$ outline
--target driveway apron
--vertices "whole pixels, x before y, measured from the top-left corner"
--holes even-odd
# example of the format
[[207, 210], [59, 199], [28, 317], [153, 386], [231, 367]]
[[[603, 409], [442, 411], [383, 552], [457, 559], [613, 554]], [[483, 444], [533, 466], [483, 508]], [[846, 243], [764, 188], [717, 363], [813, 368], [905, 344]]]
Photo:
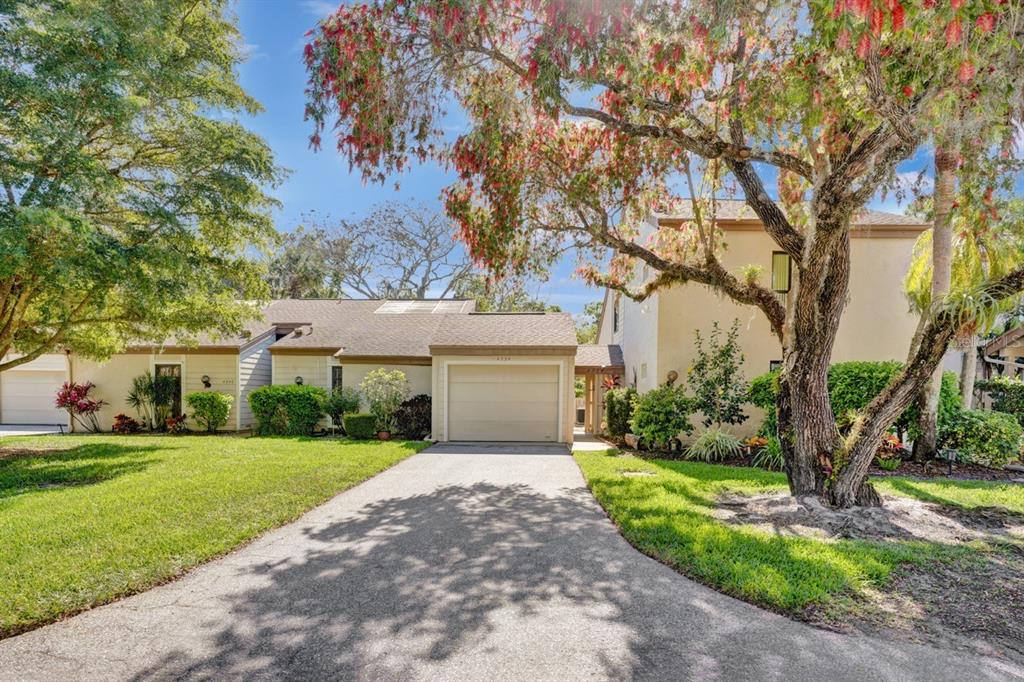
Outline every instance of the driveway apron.
[[826, 632], [775, 615], [707, 589], [631, 548], [621, 537], [586, 488], [575, 462], [562, 446], [498, 444], [437, 445], [342, 494], [290, 524], [174, 582], [0, 643], [0, 680], [115, 679], [557, 680], [1002, 680], [1024, 677], [1024, 672], [1000, 660], [922, 646]]

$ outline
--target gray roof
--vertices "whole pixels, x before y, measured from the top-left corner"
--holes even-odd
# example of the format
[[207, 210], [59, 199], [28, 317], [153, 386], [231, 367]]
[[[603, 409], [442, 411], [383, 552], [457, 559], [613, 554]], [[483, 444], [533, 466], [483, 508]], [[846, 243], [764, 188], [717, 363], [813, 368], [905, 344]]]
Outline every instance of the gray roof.
[[430, 347], [519, 347], [576, 349], [575, 325], [569, 313], [471, 313], [464, 315], [446, 315], [430, 341]]
[[618, 368], [623, 370], [624, 364], [622, 350], [620, 346], [616, 344], [607, 345], [587, 344], [582, 344], [577, 347], [575, 364], [577, 368], [612, 369]]
[[[918, 227], [927, 227], [926, 223], [916, 217], [895, 213], [865, 209], [857, 214], [854, 220], [855, 226]], [[725, 221], [743, 221], [758, 222], [759, 218], [744, 200], [721, 199], [717, 202], [717, 219]], [[689, 200], [682, 202], [682, 208], [678, 213], [659, 216], [665, 220], [693, 220], [692, 204]]]

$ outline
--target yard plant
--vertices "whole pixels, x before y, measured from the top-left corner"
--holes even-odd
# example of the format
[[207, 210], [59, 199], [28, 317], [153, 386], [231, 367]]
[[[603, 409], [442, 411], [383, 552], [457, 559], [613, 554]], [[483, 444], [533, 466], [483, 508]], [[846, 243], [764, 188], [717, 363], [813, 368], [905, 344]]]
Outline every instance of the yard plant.
[[686, 396], [682, 388], [673, 386], [664, 386], [649, 391], [637, 397], [630, 422], [631, 430], [643, 443], [652, 448], [668, 448], [683, 435], [692, 433], [693, 427], [690, 418], [694, 411], [694, 401]]
[[605, 415], [608, 433], [611, 437], [620, 439], [630, 431], [630, 423], [632, 419], [634, 404], [638, 394], [633, 387], [619, 387], [607, 390], [605, 394]]
[[399, 370], [387, 370], [383, 368], [379, 368], [368, 373], [361, 382], [360, 387], [367, 401], [370, 413], [374, 415], [377, 421], [376, 426], [378, 432], [389, 433], [394, 432], [396, 428], [396, 417], [404, 401], [408, 398], [410, 391], [410, 386], [405, 374]]
[[694, 398], [694, 407], [702, 413], [704, 427], [714, 425], [720, 429], [723, 424], [741, 424], [748, 418], [743, 409], [748, 389], [742, 373], [743, 355], [738, 344], [739, 320], [735, 320], [723, 339], [719, 323], [715, 321], [706, 340], [699, 331], [695, 330], [695, 358], [687, 373], [686, 379]]
[[324, 416], [328, 394], [320, 387], [290, 384], [288, 385], [270, 385], [261, 387], [249, 393], [249, 402], [255, 421], [254, 431], [260, 435], [310, 435]]
[[233, 402], [233, 396], [223, 393], [211, 391], [201, 391], [188, 394], [185, 399], [187, 404], [193, 411], [192, 418], [196, 421], [208, 432], [212, 433], [227, 424]]
[[0, 557], [0, 638], [165, 582], [203, 562], [226, 553], [270, 529], [299, 517], [303, 512], [425, 447], [421, 442], [358, 443], [290, 438], [123, 436], [90, 436], [6, 439], [0, 445], [0, 534], [4, 545]]

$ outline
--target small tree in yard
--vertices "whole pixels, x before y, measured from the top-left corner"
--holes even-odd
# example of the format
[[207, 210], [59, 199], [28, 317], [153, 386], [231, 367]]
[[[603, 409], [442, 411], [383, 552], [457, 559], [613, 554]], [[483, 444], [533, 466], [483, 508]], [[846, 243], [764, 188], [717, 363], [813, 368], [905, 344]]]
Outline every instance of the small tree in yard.
[[108, 403], [104, 401], [90, 398], [89, 394], [95, 386], [92, 382], [86, 382], [81, 384], [73, 382], [65, 382], [56, 397], [55, 405], [68, 412], [72, 422], [77, 422], [87, 431], [96, 433], [100, 431], [97, 414], [100, 409]]
[[201, 424], [207, 432], [213, 433], [227, 423], [233, 401], [233, 396], [224, 393], [209, 391], [187, 394], [185, 401], [193, 411], [192, 418]]
[[[960, 180], [976, 172], [973, 158], [999, 154], [1012, 143], [1020, 111], [1022, 9], [1019, 3], [793, 0], [741, 3], [700, 0], [666, 2], [511, 0], [468, 4], [449, 0], [371, 0], [363, 6], [345, 4], [319, 24], [304, 52], [309, 76], [307, 115], [314, 121], [313, 146], [330, 129], [338, 150], [369, 179], [383, 181], [412, 162], [433, 158], [451, 166], [460, 179], [446, 190], [446, 204], [472, 257], [498, 276], [549, 267], [556, 255], [575, 247], [584, 277], [641, 300], [672, 284], [697, 283], [762, 312], [783, 348], [776, 412], [790, 490], [795, 496], [817, 496], [838, 507], [882, 503], [866, 477], [879, 440], [930, 380], [954, 335], [1024, 288], [1024, 267], [983, 281], [970, 298], [944, 296], [931, 306], [902, 369], [861, 414], [849, 434], [840, 434], [829, 403], [827, 371], [849, 290], [851, 271], [850, 230], [866, 203], [893, 184], [903, 161], [931, 155], [936, 129], [954, 114], [966, 134], [957, 136]], [[719, 196], [740, 195], [793, 266], [795, 284], [785, 305], [754, 268], [733, 272], [722, 264], [725, 235], [715, 226]], [[691, 217], [674, 226], [649, 228], [648, 216], [679, 212], [670, 187], [679, 179], [689, 188]], [[465, 110], [469, 129], [454, 141], [444, 137], [440, 117], [453, 100]], [[778, 200], [771, 199], [765, 178], [778, 179]], [[650, 276], [633, 276], [642, 262]], [[603, 256], [609, 249], [615, 254], [607, 268]]]
[[361, 390], [367, 401], [370, 413], [376, 417], [378, 432], [390, 433], [395, 430], [396, 423], [396, 416], [402, 404], [409, 396], [411, 388], [405, 374], [399, 370], [386, 370], [382, 367], [372, 371], [366, 375], [360, 385]]
[[359, 392], [355, 389], [351, 387], [339, 387], [332, 391], [328, 398], [325, 406], [325, 410], [335, 426], [340, 426], [344, 429], [343, 422], [344, 415], [352, 413], [358, 412], [361, 402], [361, 397]]
[[747, 400], [748, 387], [741, 370], [744, 357], [737, 341], [739, 330], [739, 321], [735, 320], [726, 336], [725, 342], [721, 342], [721, 331], [718, 321], [714, 322], [705, 348], [705, 342], [699, 330], [695, 331], [696, 358], [687, 375], [687, 380], [694, 397], [695, 408], [703, 414], [703, 426], [715, 425], [720, 429], [723, 424], [741, 424], [748, 418], [741, 407]]

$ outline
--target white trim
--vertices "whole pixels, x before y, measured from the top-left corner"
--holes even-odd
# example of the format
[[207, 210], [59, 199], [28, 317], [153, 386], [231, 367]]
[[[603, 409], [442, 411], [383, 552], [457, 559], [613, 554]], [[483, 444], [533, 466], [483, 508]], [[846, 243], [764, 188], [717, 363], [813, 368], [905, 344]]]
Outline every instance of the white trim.
[[443, 436], [440, 440], [445, 442], [449, 441], [449, 412], [450, 393], [448, 365], [499, 365], [542, 366], [553, 365], [558, 367], [558, 416], [556, 442], [564, 442], [564, 428], [565, 396], [564, 359], [496, 359], [502, 356], [477, 359], [463, 359], [441, 360], [441, 380], [444, 391], [444, 400], [442, 404], [443, 414]]
[[236, 427], [235, 431], [241, 431], [241, 393], [242, 389], [241, 384], [241, 367], [242, 355], [241, 350], [236, 358], [235, 366], [236, 384], [235, 398], [236, 420]]

